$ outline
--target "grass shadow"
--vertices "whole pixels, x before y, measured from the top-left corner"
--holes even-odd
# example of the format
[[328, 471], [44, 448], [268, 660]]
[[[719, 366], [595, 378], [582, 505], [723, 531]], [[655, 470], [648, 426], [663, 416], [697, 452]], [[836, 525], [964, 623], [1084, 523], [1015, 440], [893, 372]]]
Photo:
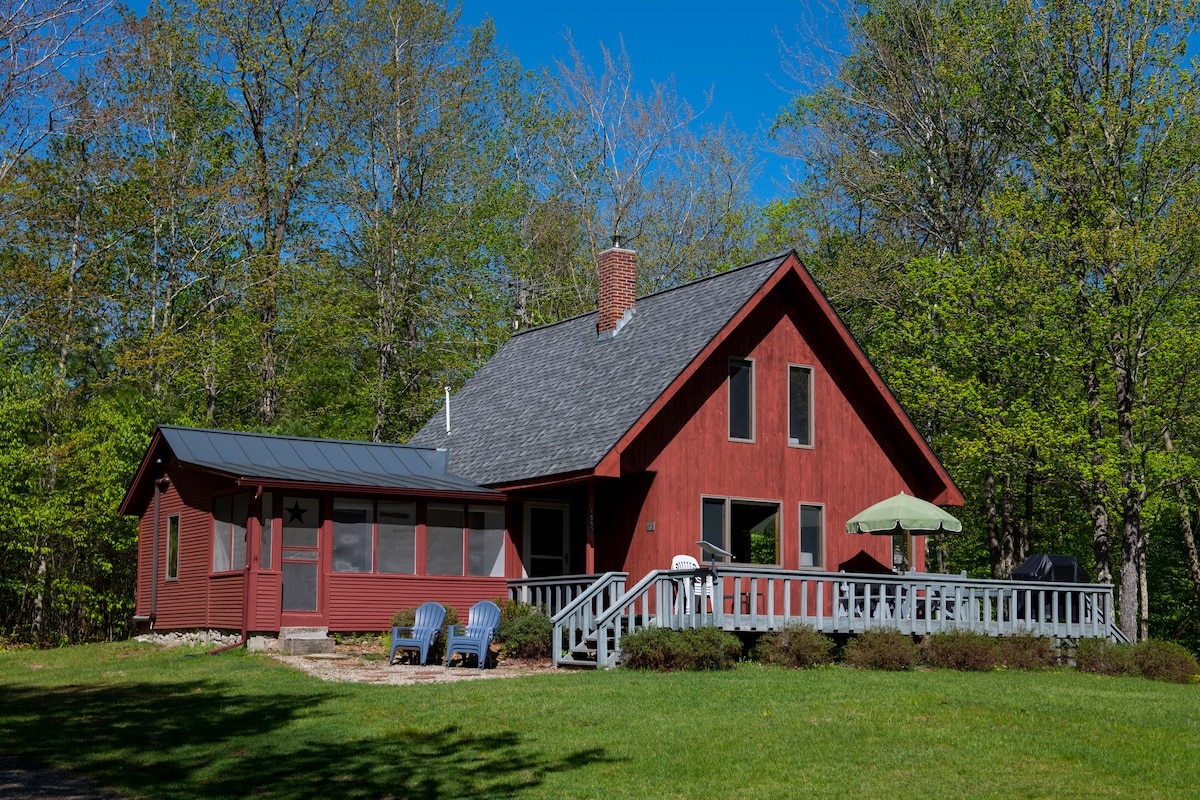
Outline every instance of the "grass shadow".
[[543, 754], [516, 732], [473, 733], [465, 723], [432, 729], [357, 729], [350, 723], [328, 724], [323, 718], [344, 712], [326, 707], [330, 695], [272, 693], [238, 694], [210, 681], [177, 682], [43, 688], [0, 687], [0, 737], [6, 751], [43, 764], [66, 765], [113, 789], [160, 798], [192, 798], [249, 796], [274, 798], [347, 797], [434, 798], [448, 796], [479, 798], [518, 794], [539, 785], [547, 775], [610, 760], [600, 748], [553, 756]]

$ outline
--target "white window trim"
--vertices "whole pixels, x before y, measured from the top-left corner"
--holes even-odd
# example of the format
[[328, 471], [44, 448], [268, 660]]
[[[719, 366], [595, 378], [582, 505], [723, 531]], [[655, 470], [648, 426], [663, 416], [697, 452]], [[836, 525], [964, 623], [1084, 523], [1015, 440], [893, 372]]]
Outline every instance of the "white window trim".
[[[827, 532], [827, 518], [826, 507], [825, 503], [800, 501], [797, 505], [797, 551], [799, 563], [797, 568], [804, 570], [824, 571], [824, 562], [827, 558], [826, 542]], [[802, 509], [806, 506], [815, 507], [820, 509], [821, 516], [819, 538], [820, 556], [820, 562], [812, 565], [803, 565], [802, 525], [803, 521]]]
[[[815, 440], [815, 423], [814, 402], [816, 369], [811, 365], [789, 362], [784, 389], [786, 394], [785, 403], [787, 410], [786, 431], [788, 446], [797, 449], [813, 449]], [[807, 370], [809, 374], [808, 389], [808, 443], [804, 444], [791, 437], [791, 384], [790, 375], [793, 368]]]
[[[756, 398], [757, 394], [757, 367], [755, 359], [743, 356], [730, 356], [727, 361], [725, 378], [726, 388], [726, 430], [728, 441], [742, 443], [755, 443], [757, 430]], [[732, 383], [730, 377], [730, 368], [734, 360], [750, 364], [749, 422], [750, 434], [749, 438], [740, 438], [729, 435], [732, 419]]]

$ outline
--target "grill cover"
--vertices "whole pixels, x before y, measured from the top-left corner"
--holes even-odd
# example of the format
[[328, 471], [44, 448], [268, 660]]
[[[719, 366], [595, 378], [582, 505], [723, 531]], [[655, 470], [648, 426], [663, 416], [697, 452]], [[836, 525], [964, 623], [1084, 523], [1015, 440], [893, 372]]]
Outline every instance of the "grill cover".
[[1042, 553], [1032, 555], [1011, 573], [1012, 580], [1027, 581], [1090, 583], [1090, 576], [1074, 556]]

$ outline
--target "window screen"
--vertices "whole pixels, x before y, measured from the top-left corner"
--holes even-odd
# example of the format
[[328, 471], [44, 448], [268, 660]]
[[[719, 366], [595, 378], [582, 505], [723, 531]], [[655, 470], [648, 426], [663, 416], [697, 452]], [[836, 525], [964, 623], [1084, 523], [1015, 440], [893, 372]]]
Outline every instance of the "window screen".
[[232, 521], [232, 497], [218, 497], [213, 502], [214, 530], [213, 562], [212, 566], [213, 572], [222, 572], [230, 570], [231, 558], [230, 545]]
[[264, 491], [261, 498], [260, 535], [260, 569], [270, 570], [272, 566], [274, 531], [274, 516], [273, 493]]
[[464, 508], [458, 505], [440, 505], [430, 504], [427, 509], [426, 564], [426, 575], [463, 575], [464, 519]]
[[416, 505], [410, 502], [389, 502], [381, 501], [378, 506], [377, 541], [377, 571], [381, 573], [404, 574], [415, 574], [416, 514]]

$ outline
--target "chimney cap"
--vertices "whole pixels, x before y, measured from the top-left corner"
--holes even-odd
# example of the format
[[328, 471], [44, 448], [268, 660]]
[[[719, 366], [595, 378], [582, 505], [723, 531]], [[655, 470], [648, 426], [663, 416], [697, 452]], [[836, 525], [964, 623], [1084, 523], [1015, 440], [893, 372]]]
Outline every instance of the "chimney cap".
[[618, 233], [614, 233], [611, 238], [613, 248], [624, 248], [624, 237]]

